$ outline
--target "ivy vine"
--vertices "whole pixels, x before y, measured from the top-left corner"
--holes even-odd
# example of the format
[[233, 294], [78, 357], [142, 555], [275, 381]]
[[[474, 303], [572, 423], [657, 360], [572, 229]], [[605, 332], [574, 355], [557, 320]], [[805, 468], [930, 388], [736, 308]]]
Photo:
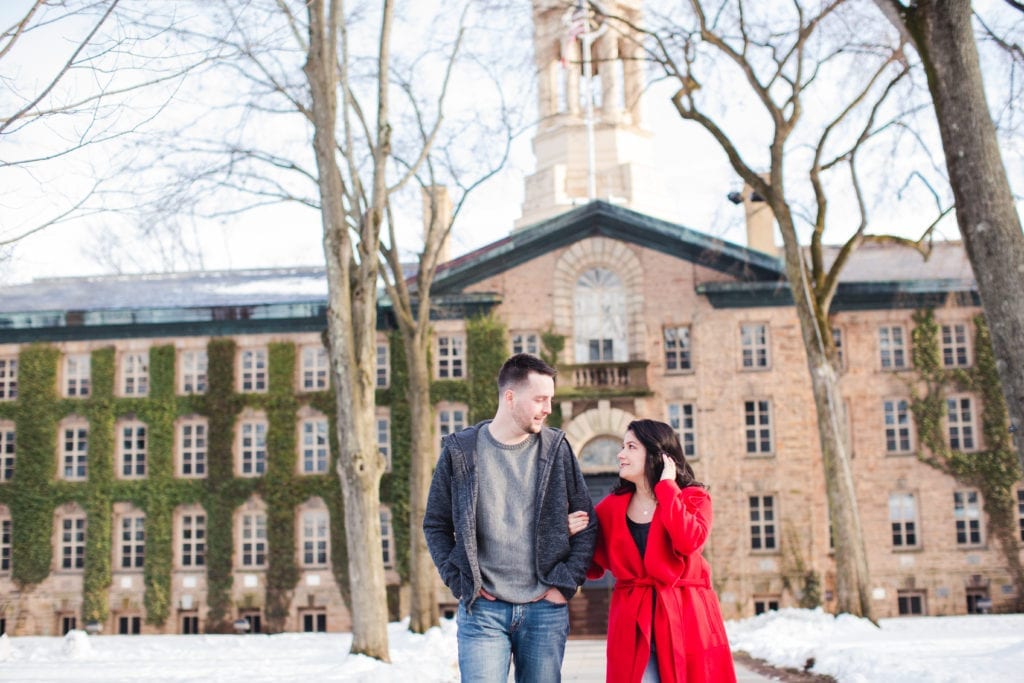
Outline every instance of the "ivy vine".
[[[979, 489], [988, 519], [988, 532], [1001, 549], [1016, 589], [1017, 599], [1013, 611], [1024, 611], [1024, 571], [1020, 560], [1014, 488], [1022, 475], [1009, 433], [1007, 411], [990, 342], [987, 324], [983, 315], [975, 316], [975, 364], [968, 368], [945, 368], [941, 363], [938, 326], [931, 308], [914, 313], [913, 359], [917, 377], [924, 384], [924, 394], [911, 385], [911, 407], [921, 448], [916, 454], [920, 461], [952, 477], [963, 486]], [[982, 402], [981, 427], [985, 450], [974, 452], [953, 451], [947, 444], [943, 430], [943, 419], [946, 414], [946, 395], [951, 391], [967, 391], [978, 395]]]

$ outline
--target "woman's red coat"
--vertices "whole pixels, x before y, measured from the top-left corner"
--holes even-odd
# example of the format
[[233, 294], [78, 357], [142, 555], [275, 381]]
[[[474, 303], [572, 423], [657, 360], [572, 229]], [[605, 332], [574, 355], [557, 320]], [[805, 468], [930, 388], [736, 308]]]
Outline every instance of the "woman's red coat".
[[610, 606], [607, 646], [607, 683], [639, 683], [649, 658], [652, 627], [661, 683], [691, 683], [696, 682], [731, 683], [736, 681], [732, 658], [717, 598], [712, 588], [710, 567], [699, 552], [709, 536], [712, 520], [712, 508], [710, 496], [700, 487], [679, 488], [674, 481], [664, 480], [653, 489], [658, 502], [650, 527], [645, 554], [642, 558], [627, 525], [626, 510], [632, 494], [610, 494], [596, 506], [601, 534], [588, 576], [593, 579], [600, 578], [607, 569], [617, 579]]

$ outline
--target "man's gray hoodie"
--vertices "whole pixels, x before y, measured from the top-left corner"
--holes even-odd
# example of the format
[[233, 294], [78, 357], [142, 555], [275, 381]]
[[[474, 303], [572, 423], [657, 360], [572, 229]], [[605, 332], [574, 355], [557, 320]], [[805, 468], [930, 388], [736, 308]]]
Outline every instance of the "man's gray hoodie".
[[[537, 577], [545, 584], [556, 587], [568, 600], [583, 582], [595, 548], [598, 532], [595, 512], [577, 460], [561, 430], [545, 427], [540, 434], [538, 471], [534, 542]], [[455, 596], [469, 608], [479, 594], [482, 584], [477, 552], [476, 513], [478, 490], [476, 458], [476, 442], [478, 431], [488, 420], [444, 438], [440, 457], [432, 479], [423, 525], [427, 546], [442, 579]], [[590, 520], [586, 529], [570, 537], [568, 531], [568, 513], [585, 510]]]

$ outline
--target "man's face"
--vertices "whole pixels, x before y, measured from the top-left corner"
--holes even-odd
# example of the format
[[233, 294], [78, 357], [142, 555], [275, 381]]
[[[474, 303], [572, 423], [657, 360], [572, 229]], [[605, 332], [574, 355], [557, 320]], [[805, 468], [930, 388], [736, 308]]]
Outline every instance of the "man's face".
[[551, 402], [554, 395], [554, 379], [546, 375], [530, 372], [527, 381], [515, 389], [508, 390], [512, 395], [511, 412], [516, 425], [526, 434], [539, 433], [547, 416], [551, 413]]

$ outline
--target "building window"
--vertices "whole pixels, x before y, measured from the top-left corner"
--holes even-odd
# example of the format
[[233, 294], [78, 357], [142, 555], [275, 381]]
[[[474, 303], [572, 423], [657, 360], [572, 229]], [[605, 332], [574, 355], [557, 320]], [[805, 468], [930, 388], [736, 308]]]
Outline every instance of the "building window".
[[183, 612], [181, 614], [181, 629], [180, 633], [184, 635], [196, 635], [200, 634], [198, 613], [194, 611]]
[[255, 477], [265, 475], [267, 458], [266, 440], [267, 422], [262, 419], [246, 419], [241, 422], [240, 426], [238, 470], [239, 475], [245, 477]]
[[376, 387], [381, 388], [388, 388], [390, 381], [390, 357], [388, 344], [379, 342], [376, 346], [376, 358], [375, 362], [376, 374]]
[[967, 614], [986, 614], [991, 613], [992, 602], [988, 588], [977, 587], [973, 588], [968, 588], [965, 590], [966, 604], [966, 610]]
[[1017, 502], [1018, 524], [1020, 541], [1024, 544], [1024, 489], [1017, 489]]
[[239, 619], [248, 622], [249, 628], [245, 633], [253, 634], [262, 632], [261, 621], [261, 613], [257, 610], [248, 610], [239, 612]]
[[574, 346], [576, 363], [625, 362], [628, 356], [627, 341], [627, 308], [626, 289], [620, 277], [610, 270], [603, 268], [591, 268], [582, 273], [577, 280], [574, 292]]
[[328, 421], [326, 417], [305, 418], [300, 422], [301, 440], [301, 471], [305, 474], [321, 474], [327, 472], [330, 457], [328, 427]]
[[941, 325], [941, 339], [940, 343], [943, 367], [966, 367], [970, 365], [967, 326], [963, 324], [954, 324], [950, 325]]
[[240, 354], [240, 391], [245, 392], [265, 392], [267, 388], [267, 349], [243, 349]]
[[394, 549], [394, 538], [391, 519], [391, 513], [389, 508], [382, 506], [380, 509], [380, 520], [382, 544], [382, 550], [383, 564], [385, 569], [393, 569], [395, 566]]
[[205, 566], [206, 519], [203, 513], [188, 512], [180, 516], [179, 538], [180, 556], [180, 566], [185, 569], [193, 569]]
[[879, 344], [881, 368], [885, 370], [903, 369], [907, 367], [904, 328], [900, 326], [881, 326], [879, 330]]
[[390, 417], [386, 414], [383, 415], [378, 413], [376, 417], [376, 425], [377, 443], [379, 451], [385, 460], [385, 471], [390, 473], [392, 464], [390, 440]]
[[750, 455], [764, 455], [773, 453], [770, 408], [770, 400], [753, 400], [744, 402], [745, 433], [746, 453]]
[[61, 454], [61, 471], [63, 480], [82, 481], [88, 477], [88, 426], [84, 424], [69, 424], [61, 428], [62, 437]]
[[130, 479], [142, 478], [146, 476], [146, 462], [147, 440], [146, 425], [136, 420], [119, 424], [120, 441], [119, 446], [119, 474], [121, 478]]
[[328, 563], [329, 549], [329, 522], [327, 512], [320, 510], [307, 510], [302, 513], [301, 541], [302, 545], [302, 561], [304, 566], [308, 568], [321, 567], [326, 567]]
[[460, 431], [466, 427], [467, 419], [467, 409], [463, 404], [440, 406], [437, 411], [438, 419], [438, 432], [442, 440], [448, 435]]
[[947, 413], [947, 422], [949, 446], [951, 450], [968, 452], [977, 450], [975, 435], [975, 423], [971, 398], [966, 396], [953, 396], [946, 399]]
[[208, 419], [199, 417], [193, 417], [180, 420], [178, 427], [178, 475], [185, 478], [205, 478], [207, 474], [207, 449]]
[[776, 519], [774, 509], [774, 497], [771, 495], [749, 496], [749, 504], [751, 543], [751, 549], [755, 551], [776, 550]]
[[303, 347], [301, 354], [301, 389], [305, 392], [320, 391], [328, 388], [328, 372], [329, 368], [327, 350], [321, 345]]
[[695, 445], [696, 441], [695, 418], [695, 405], [691, 403], [668, 403], [668, 422], [678, 434], [684, 456], [689, 460], [697, 457]]
[[896, 493], [889, 496], [889, 511], [892, 534], [892, 544], [894, 548], [913, 548], [918, 546], [917, 519], [917, 509], [915, 497], [910, 493]]
[[208, 357], [206, 349], [197, 349], [193, 350], [183, 350], [180, 354], [180, 389], [182, 394], [203, 394], [207, 392], [208, 372]]
[[536, 356], [540, 356], [540, 346], [539, 335], [535, 332], [516, 332], [511, 335], [512, 354], [527, 353]]
[[18, 395], [17, 380], [17, 369], [18, 361], [16, 357], [7, 356], [9, 357], [0, 357], [0, 400], [11, 400], [16, 399]]
[[77, 620], [75, 615], [69, 614], [58, 614], [58, 620], [60, 624], [60, 630], [62, 635], [66, 635], [71, 631], [76, 630], [77, 626]]
[[149, 392], [149, 377], [148, 372], [149, 358], [148, 351], [140, 352], [126, 352], [122, 354], [121, 363], [122, 384], [121, 382], [122, 395], [127, 397], [146, 396]]
[[663, 336], [665, 356], [665, 371], [672, 372], [692, 370], [691, 357], [690, 326], [673, 326], [663, 328]]
[[80, 570], [84, 568], [85, 550], [86, 518], [84, 514], [72, 514], [61, 517], [60, 522], [61, 533], [60, 538], [60, 554], [61, 570]]
[[438, 379], [456, 379], [465, 377], [465, 340], [463, 336], [447, 335], [437, 336], [437, 355], [436, 370]]
[[90, 395], [91, 373], [91, 358], [89, 354], [73, 354], [65, 357], [64, 367], [65, 387], [65, 396], [70, 397], [86, 397]]
[[241, 566], [250, 569], [266, 568], [267, 546], [266, 517], [263, 512], [248, 512], [241, 515], [240, 535]]
[[902, 590], [898, 592], [898, 612], [900, 616], [921, 616], [926, 614], [925, 607], [925, 595], [924, 591], [918, 591]]
[[742, 369], [763, 369], [769, 367], [770, 362], [767, 324], [743, 324], [741, 328]]
[[8, 482], [13, 480], [15, 472], [16, 446], [16, 432], [14, 424], [9, 422], [0, 422], [0, 483]]
[[325, 611], [321, 610], [312, 611], [306, 610], [302, 612], [303, 628], [303, 632], [327, 632], [327, 615]]
[[755, 616], [770, 611], [777, 611], [779, 608], [779, 599], [776, 595], [771, 597], [766, 597], [754, 598], [754, 610]]
[[122, 515], [119, 533], [120, 569], [141, 569], [144, 565], [145, 543], [145, 515], [140, 513]]
[[840, 368], [845, 367], [843, 331], [841, 327], [833, 327], [831, 330], [834, 344], [836, 349], [838, 363]]
[[135, 615], [130, 616], [118, 616], [118, 635], [138, 635], [141, 631], [141, 617]]
[[910, 414], [908, 401], [904, 399], [883, 400], [886, 449], [887, 453], [907, 453], [911, 451], [910, 420]]
[[982, 545], [981, 514], [978, 491], [969, 490], [967, 491], [957, 491], [953, 492], [954, 502], [954, 513], [956, 533], [957, 546], [977, 546]]
[[11, 571], [12, 535], [13, 532], [12, 521], [8, 514], [0, 515], [0, 573], [8, 573]]

